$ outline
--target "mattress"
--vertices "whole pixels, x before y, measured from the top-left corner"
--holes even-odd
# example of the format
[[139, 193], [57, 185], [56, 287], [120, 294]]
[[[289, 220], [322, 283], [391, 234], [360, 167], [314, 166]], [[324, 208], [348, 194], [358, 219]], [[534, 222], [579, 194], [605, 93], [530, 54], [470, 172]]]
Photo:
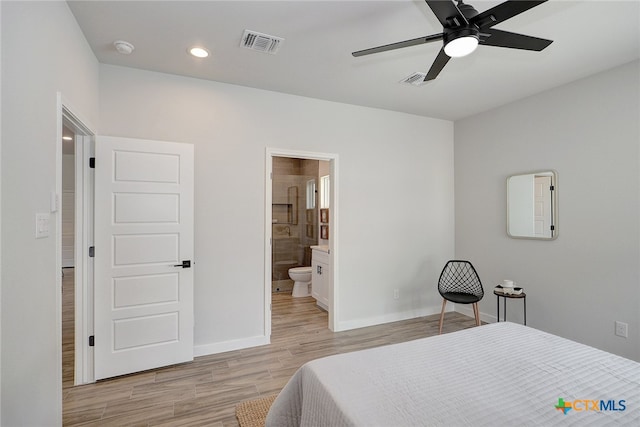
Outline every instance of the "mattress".
[[266, 420], [267, 427], [310, 426], [494, 426], [574, 425], [578, 426], [627, 425], [640, 426], [640, 363], [525, 326], [507, 322], [500, 322], [443, 335], [382, 347], [318, 359], [303, 365], [288, 382], [272, 405]]

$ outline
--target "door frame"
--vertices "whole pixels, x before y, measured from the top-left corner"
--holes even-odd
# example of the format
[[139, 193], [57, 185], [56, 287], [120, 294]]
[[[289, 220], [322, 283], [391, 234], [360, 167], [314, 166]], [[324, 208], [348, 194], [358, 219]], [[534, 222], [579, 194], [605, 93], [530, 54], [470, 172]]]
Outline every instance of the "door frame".
[[271, 332], [271, 295], [272, 291], [271, 272], [272, 254], [271, 250], [272, 234], [272, 183], [273, 157], [281, 157], [328, 161], [330, 165], [330, 197], [331, 215], [329, 215], [329, 258], [331, 266], [328, 284], [328, 328], [332, 331], [338, 331], [339, 319], [339, 288], [338, 273], [339, 269], [338, 244], [339, 228], [338, 191], [339, 187], [338, 164], [338, 154], [313, 152], [267, 147], [265, 158], [265, 252], [264, 290], [265, 336], [270, 338]]
[[94, 358], [93, 347], [89, 346], [88, 337], [94, 334], [93, 309], [94, 305], [93, 288], [94, 284], [93, 259], [89, 254], [89, 247], [93, 246], [94, 212], [93, 206], [94, 186], [94, 174], [89, 165], [89, 159], [94, 156], [95, 145], [94, 140], [95, 135], [84, 135], [76, 138], [75, 144], [76, 154], [76, 190], [75, 217], [76, 221], [75, 236], [75, 288], [75, 341], [75, 364], [74, 385], [84, 384], [94, 382]]
[[[75, 325], [74, 354], [74, 385], [84, 384], [94, 382], [93, 367], [93, 349], [88, 344], [88, 336], [93, 333], [93, 262], [89, 255], [89, 246], [93, 244], [93, 174], [89, 168], [89, 157], [93, 155], [95, 129], [58, 91], [57, 96], [56, 173], [55, 191], [52, 195], [52, 207], [60, 207], [62, 191], [62, 143], [63, 121], [69, 124], [75, 134], [75, 193], [74, 292], [74, 321]], [[58, 375], [58, 398], [60, 407], [62, 407], [62, 254], [61, 246], [62, 238], [62, 214], [57, 208], [56, 223], [56, 288], [60, 291], [56, 292], [57, 350], [59, 370]]]

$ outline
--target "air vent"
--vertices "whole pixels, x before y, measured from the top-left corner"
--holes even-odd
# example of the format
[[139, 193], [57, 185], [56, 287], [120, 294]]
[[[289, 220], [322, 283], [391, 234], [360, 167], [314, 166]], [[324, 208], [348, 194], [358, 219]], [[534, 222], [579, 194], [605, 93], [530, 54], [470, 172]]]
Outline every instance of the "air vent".
[[415, 86], [420, 86], [426, 84], [424, 80], [426, 76], [426, 73], [422, 72], [415, 72], [399, 82], [399, 83], [403, 84], [407, 84]]
[[271, 54], [276, 54], [280, 46], [284, 40], [283, 38], [277, 37], [256, 32], [255, 31], [245, 30], [241, 43], [241, 47]]

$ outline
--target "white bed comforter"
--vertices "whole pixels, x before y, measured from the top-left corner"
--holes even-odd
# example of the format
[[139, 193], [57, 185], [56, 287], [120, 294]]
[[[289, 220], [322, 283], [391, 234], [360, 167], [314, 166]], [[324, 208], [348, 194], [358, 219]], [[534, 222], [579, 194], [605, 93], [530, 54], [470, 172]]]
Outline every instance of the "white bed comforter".
[[[585, 426], [623, 425], [640, 426], [640, 364], [606, 352], [521, 325], [502, 322], [442, 335], [384, 347], [327, 357], [309, 362], [297, 371], [275, 400], [267, 417], [266, 427], [313, 426], [461, 426], [465, 425], [480, 426], [566, 425]], [[565, 413], [555, 408], [560, 398], [576, 405]], [[595, 403], [576, 402], [605, 400], [605, 410], [593, 410]]]

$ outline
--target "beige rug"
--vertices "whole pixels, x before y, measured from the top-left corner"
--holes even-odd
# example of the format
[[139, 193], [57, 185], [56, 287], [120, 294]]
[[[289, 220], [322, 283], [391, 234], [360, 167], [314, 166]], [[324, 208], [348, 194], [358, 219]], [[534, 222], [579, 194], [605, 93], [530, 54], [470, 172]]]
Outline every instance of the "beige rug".
[[264, 427], [267, 414], [271, 406], [277, 395], [272, 395], [262, 398], [243, 402], [236, 405], [236, 414], [240, 427]]

